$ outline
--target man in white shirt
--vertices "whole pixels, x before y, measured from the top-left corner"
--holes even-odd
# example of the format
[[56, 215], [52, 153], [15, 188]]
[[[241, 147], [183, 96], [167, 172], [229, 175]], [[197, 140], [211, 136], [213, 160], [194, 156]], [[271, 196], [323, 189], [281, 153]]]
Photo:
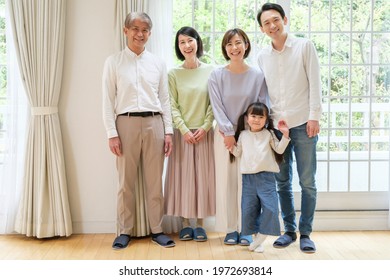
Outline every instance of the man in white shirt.
[[261, 51], [258, 58], [258, 65], [264, 72], [269, 94], [271, 116], [275, 123], [282, 119], [286, 121], [290, 131], [291, 141], [284, 154], [284, 161], [280, 167], [280, 173], [276, 174], [281, 211], [285, 229], [285, 233], [274, 242], [274, 248], [285, 248], [297, 239], [296, 229], [295, 214], [292, 186], [292, 174], [293, 154], [294, 152], [302, 195], [301, 208], [301, 215], [299, 220], [300, 246], [301, 250], [306, 253], [314, 253], [316, 249], [314, 242], [310, 239], [316, 204], [317, 191], [315, 181], [316, 165], [316, 146], [320, 129], [319, 122], [322, 113], [321, 102], [321, 84], [319, 63], [315, 48], [311, 42], [304, 38], [295, 38], [284, 30], [287, 20], [283, 9], [280, 5], [272, 3], [265, 3], [257, 14], [257, 18], [261, 31], [271, 38], [272, 44]]
[[172, 138], [173, 130], [167, 82], [167, 70], [164, 62], [146, 50], [145, 45], [151, 33], [152, 21], [146, 13], [129, 13], [125, 20], [124, 33], [127, 38], [127, 47], [122, 51], [107, 58], [104, 66], [103, 79], [103, 119], [109, 141], [109, 148], [116, 157], [119, 180], [119, 189], [117, 199], [117, 224], [118, 232], [112, 246], [115, 249], [122, 249], [128, 246], [135, 221], [135, 186], [138, 166], [142, 161], [148, 218], [152, 235], [152, 241], [164, 247], [171, 247], [175, 245], [174, 241], [162, 233], [163, 202], [162, 187], [162, 177], [164, 162], [164, 154], [168, 157], [172, 150]]

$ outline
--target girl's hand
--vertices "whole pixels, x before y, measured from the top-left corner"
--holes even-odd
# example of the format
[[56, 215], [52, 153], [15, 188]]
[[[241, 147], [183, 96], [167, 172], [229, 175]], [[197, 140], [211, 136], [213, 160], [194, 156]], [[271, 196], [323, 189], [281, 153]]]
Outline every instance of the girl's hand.
[[289, 129], [286, 122], [283, 120], [281, 120], [279, 121], [277, 126], [278, 130], [282, 132], [284, 137], [287, 138], [289, 138]]

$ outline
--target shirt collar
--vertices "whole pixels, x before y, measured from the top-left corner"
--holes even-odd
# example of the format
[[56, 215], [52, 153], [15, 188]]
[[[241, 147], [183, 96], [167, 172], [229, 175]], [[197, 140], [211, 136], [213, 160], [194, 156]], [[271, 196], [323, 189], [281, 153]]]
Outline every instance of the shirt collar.
[[125, 48], [125, 52], [132, 57], [141, 57], [145, 52], [146, 54], [146, 48], [144, 48], [144, 50], [138, 55], [131, 50], [127, 45]]
[[289, 34], [287, 34], [286, 42], [285, 43], [285, 47], [292, 47], [293, 40], [293, 36]]
[[269, 50], [269, 53], [276, 52], [276, 53], [280, 53], [284, 52], [285, 48], [288, 47], [288, 48], [292, 47], [294, 37], [292, 35], [288, 34], [287, 33], [287, 37], [285, 42], [284, 47], [282, 51], [278, 51], [273, 48], [272, 43], [273, 42], [271, 42]]

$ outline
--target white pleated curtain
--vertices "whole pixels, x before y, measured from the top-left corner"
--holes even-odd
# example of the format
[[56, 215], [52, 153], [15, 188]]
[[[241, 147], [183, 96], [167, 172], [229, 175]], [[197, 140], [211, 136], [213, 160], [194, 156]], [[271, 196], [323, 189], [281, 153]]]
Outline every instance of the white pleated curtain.
[[15, 230], [19, 233], [40, 238], [44, 238], [56, 236], [68, 236], [72, 234], [72, 225], [68, 197], [61, 130], [58, 112], [58, 104], [60, 93], [62, 77], [65, 33], [65, 18], [66, 0], [11, 0], [9, 6], [10, 20], [13, 32], [20, 73], [31, 109], [31, 116], [28, 127], [25, 166], [21, 198], [15, 223]]
[[[127, 43], [123, 31], [124, 23], [126, 16], [129, 12], [146, 12], [151, 18], [153, 23], [152, 34], [149, 39], [147, 45], [148, 50], [164, 59], [169, 68], [172, 64], [172, 58], [171, 45], [172, 33], [168, 30], [172, 30], [172, 0], [116, 0], [115, 9], [115, 47], [117, 52], [126, 47]], [[135, 188], [136, 198], [136, 203], [135, 224], [132, 235], [137, 237], [149, 235], [150, 233], [149, 223], [147, 215], [147, 209], [145, 205], [145, 196], [143, 184], [144, 183], [141, 166], [138, 170], [138, 177]], [[179, 226], [177, 219], [172, 219], [165, 217], [163, 225], [164, 231], [167, 233], [178, 230]]]

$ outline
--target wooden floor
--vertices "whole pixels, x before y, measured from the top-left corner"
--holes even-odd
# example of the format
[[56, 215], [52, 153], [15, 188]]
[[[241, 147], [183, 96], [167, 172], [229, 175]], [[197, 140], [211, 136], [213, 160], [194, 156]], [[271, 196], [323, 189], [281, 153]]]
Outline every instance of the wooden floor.
[[172, 235], [177, 245], [172, 248], [162, 248], [151, 242], [149, 237], [133, 239], [127, 248], [123, 250], [112, 250], [111, 245], [115, 234], [75, 234], [67, 238], [36, 239], [18, 235], [0, 235], [0, 260], [259, 260], [263, 259], [268, 260], [363, 260], [390, 260], [390, 231], [354, 231], [350, 232], [313, 232], [311, 238], [316, 242], [317, 250], [316, 254], [304, 254], [299, 249], [299, 241], [284, 249], [276, 249], [271, 246], [275, 238], [270, 237], [265, 241], [265, 253], [249, 252], [247, 247], [223, 245], [224, 233], [208, 233], [208, 241], [204, 242], [186, 241], [179, 241], [177, 235]]

